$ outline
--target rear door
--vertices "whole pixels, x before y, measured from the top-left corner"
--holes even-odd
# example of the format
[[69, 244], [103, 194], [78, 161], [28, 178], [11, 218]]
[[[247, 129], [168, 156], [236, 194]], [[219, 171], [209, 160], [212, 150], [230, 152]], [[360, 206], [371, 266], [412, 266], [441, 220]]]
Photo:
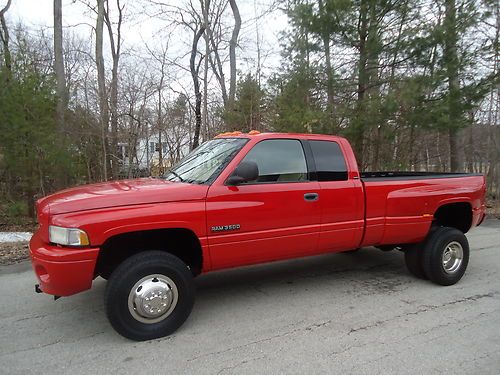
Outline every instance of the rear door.
[[348, 170], [343, 151], [340, 144], [334, 141], [318, 140], [310, 140], [309, 143], [315, 163], [316, 172], [321, 191], [321, 228], [319, 237], [318, 252], [341, 251], [358, 247], [362, 240], [364, 225], [364, 195], [362, 183], [359, 179], [349, 178]]
[[207, 198], [207, 220], [212, 268], [217, 269], [288, 258], [311, 254], [317, 251], [321, 211], [319, 194], [320, 190], [318, 181], [311, 181], [302, 141], [295, 139], [265, 139], [255, 145], [241, 161], [255, 161], [259, 168], [259, 179], [237, 186], [228, 186], [214, 183], [210, 188]]

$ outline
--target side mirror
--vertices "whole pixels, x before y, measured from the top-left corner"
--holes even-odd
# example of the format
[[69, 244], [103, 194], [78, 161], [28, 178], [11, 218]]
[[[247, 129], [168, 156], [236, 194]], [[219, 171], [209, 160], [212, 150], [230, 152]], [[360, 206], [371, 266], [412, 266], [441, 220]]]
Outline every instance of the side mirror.
[[234, 186], [250, 181], [257, 179], [259, 175], [258, 165], [254, 162], [250, 161], [241, 162], [237, 167], [232, 175], [226, 181], [227, 185]]

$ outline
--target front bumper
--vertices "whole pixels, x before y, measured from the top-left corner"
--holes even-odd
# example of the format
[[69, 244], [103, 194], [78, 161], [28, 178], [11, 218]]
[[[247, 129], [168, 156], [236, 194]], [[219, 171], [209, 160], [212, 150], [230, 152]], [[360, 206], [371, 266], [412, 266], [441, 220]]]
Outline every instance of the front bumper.
[[45, 243], [40, 237], [39, 231], [33, 235], [29, 247], [33, 269], [40, 283], [40, 289], [45, 293], [58, 296], [69, 296], [88, 289], [91, 287], [98, 254], [100, 248], [73, 248], [54, 246]]

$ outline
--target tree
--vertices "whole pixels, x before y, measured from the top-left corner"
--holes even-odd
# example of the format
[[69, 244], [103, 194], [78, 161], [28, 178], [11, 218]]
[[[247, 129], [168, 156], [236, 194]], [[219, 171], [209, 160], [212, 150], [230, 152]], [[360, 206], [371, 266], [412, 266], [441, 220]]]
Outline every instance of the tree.
[[201, 58], [197, 64], [196, 59], [198, 48], [198, 44], [199, 40], [202, 36], [205, 31], [205, 27], [206, 26], [202, 25], [198, 28], [193, 30], [193, 38], [190, 61], [190, 70], [193, 82], [195, 97], [195, 119], [196, 123], [195, 128], [192, 146], [192, 149], [198, 147], [199, 143], [200, 133], [202, 121], [201, 112], [202, 97], [200, 89], [199, 78], [199, 73], [200, 65], [202, 60]]
[[[421, 0], [386, 1], [363, 0], [351, 1], [295, 0], [288, 3], [287, 12], [291, 29], [284, 40], [284, 65], [287, 69], [273, 81], [280, 85], [272, 90], [275, 96], [274, 104], [268, 107], [280, 113], [273, 121], [277, 129], [286, 128], [340, 133], [348, 137], [352, 143], [362, 168], [388, 168], [395, 165], [405, 168], [420, 168], [423, 158], [426, 165], [430, 166], [433, 151], [443, 168], [455, 170], [460, 162], [461, 129], [471, 122], [470, 112], [479, 105], [493, 79], [493, 75], [473, 73], [485, 50], [485, 40], [474, 42], [472, 31], [476, 27], [481, 14], [478, 3], [470, 0], [441, 1]], [[422, 150], [417, 143], [429, 130], [439, 133], [431, 146], [427, 142]], [[449, 161], [442, 163], [446, 156], [442, 152], [448, 153]], [[488, 35], [487, 30], [481, 30], [481, 35]]]
[[10, 71], [11, 69], [11, 55], [9, 45], [9, 31], [6, 22], [5, 15], [9, 9], [11, 4], [12, 0], [7, 0], [7, 4], [0, 10], [0, 23], [1, 27], [0, 34], [0, 38], [2, 42], [3, 51], [4, 59], [4, 63], [7, 70]]
[[99, 117], [101, 130], [102, 144], [102, 159], [103, 179], [108, 180], [108, 172], [110, 169], [110, 164], [108, 154], [109, 147], [108, 144], [109, 117], [107, 95], [105, 77], [105, 69], [103, 53], [103, 37], [104, 15], [105, 11], [104, 6], [104, 0], [97, 0], [96, 36], [95, 51], [95, 57], [97, 70], [98, 82], [99, 112]]
[[236, 90], [236, 48], [238, 41], [238, 37], [241, 27], [241, 18], [238, 7], [235, 0], [228, 0], [233, 14], [234, 20], [234, 25], [230, 41], [229, 42], [230, 73], [229, 102], [230, 111], [234, 102]]
[[264, 129], [263, 116], [262, 115], [264, 107], [264, 92], [259, 85], [257, 80], [249, 73], [243, 80], [238, 83], [235, 102], [231, 110], [227, 110], [225, 113], [225, 119], [230, 129], [246, 132], [253, 130], [263, 131]]
[[[205, 0], [173, 2], [164, 0], [147, 0], [124, 7], [121, 0], [79, 0], [74, 7], [83, 5], [94, 19], [95, 40], [69, 28], [62, 30], [62, 1], [54, 0], [54, 33], [38, 27], [11, 26], [8, 19], [11, 0], [4, 0], [0, 7], [0, 198], [25, 199], [76, 183], [146, 175], [151, 171], [151, 142], [162, 167], [178, 160], [192, 147], [224, 130], [268, 130], [337, 134], [348, 137], [355, 148], [362, 169], [387, 170], [463, 170], [486, 174], [489, 197], [498, 197], [500, 188], [499, 63], [500, 11], [496, 0], [294, 0], [270, 5], [268, 22], [283, 6], [290, 22], [281, 39], [281, 65], [275, 69], [269, 70], [266, 35], [258, 25], [264, 25], [256, 8], [266, 6], [256, 1], [244, 3], [226, 0]], [[123, 34], [126, 19], [132, 26], [144, 21], [143, 14], [165, 21], [151, 42], [125, 45]], [[255, 18], [247, 16], [253, 2]], [[176, 38], [175, 48], [164, 41]], [[254, 60], [255, 35], [257, 52]]]
[[190, 133], [190, 128], [188, 122], [189, 109], [187, 103], [187, 97], [183, 94], [179, 94], [170, 107], [168, 112], [168, 116], [170, 120], [169, 132], [167, 134], [166, 138], [168, 145], [170, 163], [173, 164], [180, 160], [185, 150], [189, 148]]
[[205, 44], [205, 53], [203, 73], [203, 111], [202, 124], [205, 134], [208, 130], [208, 88], [209, 80], [208, 82], [209, 64], [209, 57], [208, 57], [211, 53], [210, 47], [209, 30], [209, 12], [211, 0], [200, 0], [203, 18], [203, 22], [206, 28], [204, 34], [203, 33]]
[[54, 69], [56, 77], [57, 87], [57, 110], [58, 126], [61, 131], [64, 129], [65, 125], [64, 119], [67, 102], [67, 93], [64, 68], [63, 45], [62, 13], [62, 7], [61, 0], [54, 0], [53, 4], [54, 30]]
[[[486, 0], [485, 5], [487, 17], [483, 17], [482, 23], [489, 29], [494, 25], [494, 29], [488, 42], [490, 47], [487, 52], [486, 61], [489, 61], [491, 73], [496, 83], [491, 86], [488, 95], [485, 96], [485, 109], [484, 114], [487, 132], [486, 133], [487, 140], [485, 149], [488, 162], [489, 167], [487, 173], [487, 184], [490, 196], [498, 201], [500, 197], [500, 83], [500, 17], [500, 7], [495, 0]], [[480, 137], [479, 143], [484, 145], [484, 138]], [[476, 126], [476, 129], [484, 128], [484, 126]], [[480, 110], [477, 117], [481, 116]], [[479, 123], [481, 123], [481, 119], [479, 118]], [[480, 160], [482, 165], [482, 157]]]
[[165, 156], [162, 146], [164, 142], [165, 135], [164, 112], [165, 114], [164, 95], [164, 91], [167, 84], [167, 76], [168, 60], [167, 56], [168, 50], [168, 42], [159, 46], [158, 46], [160, 50], [155, 52], [151, 50], [149, 51], [155, 61], [159, 64], [159, 68], [157, 71], [159, 72], [158, 83], [156, 87], [156, 93], [157, 98], [156, 109], [157, 113], [156, 120], [156, 131], [158, 135], [158, 142], [160, 146], [158, 150], [158, 166], [159, 168], [158, 173], [163, 174]]
[[[2, 184], [7, 189], [2, 192], [11, 200], [22, 199], [28, 208], [30, 216], [34, 217], [34, 201], [37, 195], [44, 195], [56, 189], [60, 189], [77, 180], [81, 172], [78, 156], [75, 152], [75, 146], [60, 130], [56, 121], [56, 108], [57, 104], [56, 85], [53, 77], [51, 51], [40, 47], [40, 39], [33, 37], [19, 26], [15, 31], [16, 47], [12, 54], [11, 71], [4, 69], [0, 70], [0, 81], [4, 81], [6, 74], [10, 76], [7, 85], [0, 85], [0, 172], [2, 176]], [[50, 45], [50, 39], [46, 40]]]
[[307, 67], [304, 66], [297, 70], [294, 70], [287, 75], [275, 77], [271, 82], [271, 86], [274, 98], [271, 107], [271, 127], [276, 130], [281, 131], [285, 131], [313, 133], [321, 133], [324, 129], [326, 114], [321, 108], [321, 104], [316, 95], [316, 86]]
[[459, 153], [457, 139], [457, 130], [461, 127], [463, 120], [461, 111], [460, 94], [459, 68], [458, 47], [458, 35], [456, 13], [456, 0], [445, 0], [444, 35], [444, 44], [443, 59], [445, 66], [448, 82], [448, 115], [449, 119], [448, 123], [449, 135], [450, 161], [450, 168], [453, 173], [461, 169], [459, 163]]
[[449, 170], [454, 171], [464, 170], [461, 160], [460, 135], [459, 130], [470, 124], [469, 113], [481, 100], [485, 96], [492, 81], [492, 76], [477, 79], [471, 75], [482, 47], [468, 44], [471, 28], [475, 27], [481, 16], [476, 3], [468, 0], [462, 0], [458, 2], [454, 0], [445, 0], [437, 3], [439, 15], [438, 21], [433, 25], [425, 41], [428, 52], [432, 57], [428, 61], [428, 69], [430, 76], [429, 98], [433, 98], [429, 113], [433, 115], [432, 119], [433, 127], [447, 133], [448, 141], [448, 147]]
[[118, 165], [119, 159], [116, 155], [118, 148], [118, 85], [119, 77], [118, 70], [121, 51], [121, 46], [122, 42], [121, 31], [123, 19], [123, 12], [125, 5], [120, 5], [120, 0], [116, 0], [116, 6], [118, 14], [118, 18], [116, 24], [116, 38], [113, 29], [113, 25], [110, 18], [109, 1], [106, 0], [104, 11], [104, 21], [108, 31], [112, 60], [112, 66], [110, 88], [110, 94], [109, 107], [111, 114], [111, 157], [111, 169], [113, 177], [116, 179], [118, 175]]
[[331, 36], [330, 28], [329, 26], [332, 20], [328, 16], [328, 9], [326, 8], [323, 0], [318, 0], [318, 13], [320, 20], [320, 28], [319, 32], [321, 36], [322, 41], [325, 55], [325, 60], [327, 80], [326, 85], [327, 89], [328, 107], [331, 112], [332, 110], [332, 116], [333, 118], [334, 104], [334, 88], [333, 86], [334, 74], [331, 61], [331, 48], [330, 50]]

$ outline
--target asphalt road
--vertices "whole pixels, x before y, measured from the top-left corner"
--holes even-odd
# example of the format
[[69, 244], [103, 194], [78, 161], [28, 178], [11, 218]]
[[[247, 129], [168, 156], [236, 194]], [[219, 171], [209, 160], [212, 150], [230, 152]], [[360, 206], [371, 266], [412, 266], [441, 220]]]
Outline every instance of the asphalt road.
[[412, 277], [406, 272], [402, 252], [384, 253], [370, 247], [355, 254], [336, 254], [227, 271], [199, 277], [196, 281], [198, 290], [194, 311], [183, 327], [170, 337], [141, 343], [129, 341], [116, 334], [105, 318], [102, 299], [105, 281], [98, 279], [90, 291], [54, 302], [49, 296], [34, 294], [35, 277], [27, 264], [0, 268], [0, 374], [60, 373], [81, 374], [133, 373], [139, 374], [405, 374], [500, 374], [500, 220], [488, 221], [468, 235], [472, 251], [470, 266], [464, 278], [456, 286], [442, 287]]

